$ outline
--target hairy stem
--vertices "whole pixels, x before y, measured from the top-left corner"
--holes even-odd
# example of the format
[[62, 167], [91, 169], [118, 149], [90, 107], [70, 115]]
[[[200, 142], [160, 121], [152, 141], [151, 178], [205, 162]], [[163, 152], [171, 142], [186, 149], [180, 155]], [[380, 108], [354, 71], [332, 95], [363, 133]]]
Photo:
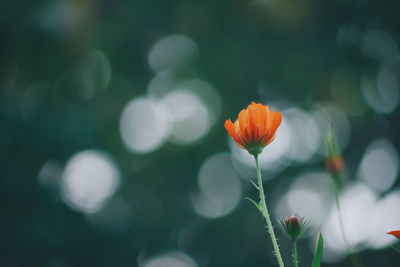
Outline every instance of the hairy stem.
[[298, 267], [298, 263], [297, 248], [297, 244], [296, 240], [292, 240], [292, 251], [293, 265], [294, 267]]
[[260, 169], [259, 164], [258, 156], [255, 156], [257, 175], [258, 181], [258, 185], [260, 201], [260, 207], [262, 211], [262, 214], [266, 221], [267, 225], [268, 232], [270, 236], [273, 245], [274, 251], [274, 253], [277, 259], [278, 263], [280, 267], [284, 267], [284, 265], [277, 241], [275, 236], [274, 231], [270, 218], [265, 199]]

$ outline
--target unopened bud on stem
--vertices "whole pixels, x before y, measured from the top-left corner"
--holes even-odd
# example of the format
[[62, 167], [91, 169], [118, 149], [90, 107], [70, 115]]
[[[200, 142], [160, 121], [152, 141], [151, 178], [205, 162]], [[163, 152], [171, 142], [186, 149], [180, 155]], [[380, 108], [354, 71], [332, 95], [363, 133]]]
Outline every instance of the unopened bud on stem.
[[336, 156], [331, 156], [326, 159], [325, 163], [325, 167], [326, 171], [330, 173], [331, 175], [335, 177], [339, 175], [343, 172], [344, 168], [344, 163], [343, 159], [341, 155], [334, 155]]
[[288, 216], [282, 221], [281, 222], [283, 229], [289, 238], [290, 238], [294, 241], [296, 240], [303, 234], [307, 227], [309, 223], [304, 217], [300, 217], [297, 213], [292, 215]]
[[341, 188], [344, 170], [344, 161], [342, 156], [338, 147], [337, 140], [335, 133], [333, 129], [332, 128], [327, 138], [327, 144], [328, 154], [325, 161], [325, 168], [327, 172], [331, 175], [335, 182], [335, 183], [339, 189]]

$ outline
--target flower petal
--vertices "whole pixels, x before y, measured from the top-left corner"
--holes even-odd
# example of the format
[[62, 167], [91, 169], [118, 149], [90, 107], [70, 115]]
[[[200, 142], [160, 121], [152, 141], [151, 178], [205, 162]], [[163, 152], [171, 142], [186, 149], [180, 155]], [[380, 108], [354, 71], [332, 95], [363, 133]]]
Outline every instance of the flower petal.
[[391, 231], [386, 234], [388, 234], [392, 235], [397, 238], [400, 239], [400, 230], [393, 230], [395, 231]]
[[228, 133], [237, 144], [242, 148], [249, 149], [253, 147], [264, 147], [274, 140], [277, 129], [281, 123], [282, 119], [280, 112], [275, 112], [269, 109], [269, 106], [253, 102], [247, 108], [240, 111], [238, 115], [238, 119], [233, 123], [230, 119], [225, 122], [225, 127]]

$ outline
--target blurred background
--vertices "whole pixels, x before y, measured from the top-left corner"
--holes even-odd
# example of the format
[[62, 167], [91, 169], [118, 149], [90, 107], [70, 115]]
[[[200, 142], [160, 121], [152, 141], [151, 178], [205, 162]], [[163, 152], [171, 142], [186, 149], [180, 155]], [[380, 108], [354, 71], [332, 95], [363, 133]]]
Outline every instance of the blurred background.
[[[310, 220], [310, 228], [299, 244], [300, 266], [309, 266], [317, 232], [321, 230], [325, 240], [324, 266], [351, 266], [347, 248], [341, 237], [329, 174], [324, 171], [325, 139], [330, 126], [335, 127], [346, 164], [347, 183], [341, 200], [346, 233], [350, 242], [359, 253], [364, 266], [398, 266], [400, 257], [389, 245], [400, 246], [386, 231], [400, 229], [399, 132], [400, 63], [398, 2], [385, 0], [285, 0], [177, 1], [41, 0], [37, 1], [18, 0], [0, 2], [0, 203], [1, 209], [0, 266], [10, 267], [19, 266], [67, 267], [82, 266], [198, 267], [207, 266], [272, 266], [276, 264], [261, 216], [245, 196], [257, 198], [257, 193], [248, 180], [255, 177], [253, 159], [234, 145], [223, 128], [225, 118], [236, 119], [237, 113], [252, 101], [268, 104], [283, 113], [283, 122], [272, 145], [264, 150], [261, 161], [267, 199], [274, 221], [296, 212]], [[285, 261], [291, 266], [290, 243], [277, 228], [277, 233]]]

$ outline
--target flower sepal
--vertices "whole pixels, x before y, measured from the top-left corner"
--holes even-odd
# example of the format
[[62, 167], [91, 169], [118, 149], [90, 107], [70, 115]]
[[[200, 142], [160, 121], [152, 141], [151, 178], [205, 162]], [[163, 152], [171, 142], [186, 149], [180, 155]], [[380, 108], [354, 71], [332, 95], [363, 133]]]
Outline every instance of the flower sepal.
[[258, 156], [263, 150], [263, 147], [259, 146], [253, 146], [247, 149], [247, 150], [250, 154], [254, 156]]
[[305, 217], [301, 217], [297, 214], [292, 214], [294, 215], [287, 216], [284, 220], [280, 220], [280, 224], [281, 224], [283, 230], [286, 234], [292, 241], [296, 241], [303, 234], [307, 228], [309, 224], [309, 222]]

